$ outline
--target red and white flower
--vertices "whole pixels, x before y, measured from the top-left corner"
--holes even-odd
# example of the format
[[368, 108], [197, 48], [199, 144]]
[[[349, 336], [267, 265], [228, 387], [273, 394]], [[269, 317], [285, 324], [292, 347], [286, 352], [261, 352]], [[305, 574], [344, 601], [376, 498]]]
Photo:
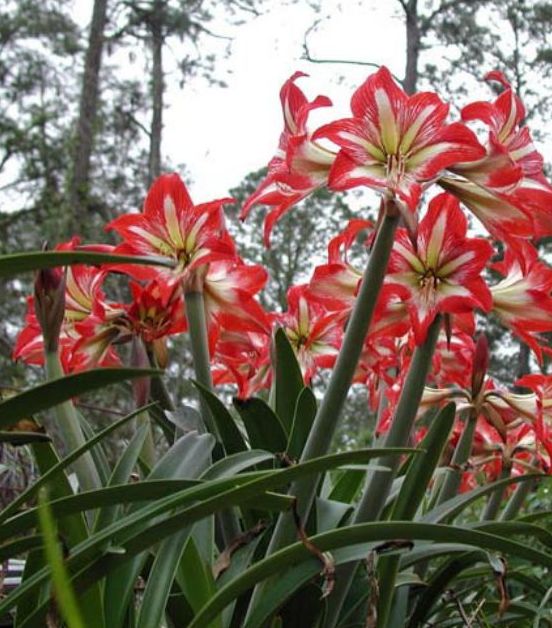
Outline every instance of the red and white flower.
[[330, 167], [336, 154], [315, 142], [307, 128], [308, 114], [315, 108], [331, 106], [331, 101], [326, 96], [317, 96], [311, 103], [294, 82], [299, 78], [306, 75], [297, 71], [282, 87], [280, 94], [284, 120], [284, 130], [281, 134], [277, 153], [268, 165], [268, 173], [255, 192], [246, 200], [240, 215], [243, 220], [253, 205], [262, 204], [272, 207], [265, 219], [264, 230], [265, 243], [268, 247], [271, 231], [276, 221], [292, 207], [320, 187], [326, 184]]
[[285, 313], [277, 315], [276, 320], [283, 328], [295, 352], [305, 380], [308, 384], [318, 368], [330, 368], [334, 363], [341, 343], [343, 331], [343, 316], [338, 312], [329, 312], [318, 303], [308, 298], [308, 285], [297, 285], [290, 288], [287, 293], [288, 309]]
[[538, 258], [537, 250], [528, 242], [520, 241], [516, 243], [515, 249], [507, 248], [503, 260], [493, 264], [492, 268], [504, 277], [500, 282], [490, 288], [493, 301], [492, 310], [504, 325], [509, 328], [533, 350], [540, 361], [542, 361], [542, 350], [550, 352], [549, 348], [542, 345], [549, 344], [539, 335], [552, 330], [552, 269]]
[[161, 175], [152, 185], [145, 200], [143, 213], [120, 216], [108, 224], [106, 229], [115, 231], [126, 241], [115, 248], [117, 253], [155, 256], [169, 258], [176, 266], [163, 272], [153, 268], [127, 266], [121, 269], [138, 279], [152, 279], [162, 272], [170, 277], [190, 283], [204, 270], [205, 265], [213, 261], [224, 259], [235, 259], [236, 253], [232, 240], [225, 228], [222, 208], [224, 204], [233, 203], [233, 199], [226, 198], [199, 205], [194, 205], [182, 180], [177, 173]]
[[485, 156], [485, 150], [479, 143], [474, 133], [461, 123], [445, 124], [449, 108], [435, 93], [419, 93], [410, 97], [396, 84], [387, 68], [383, 67], [370, 76], [353, 95], [351, 105], [353, 117], [332, 122], [318, 129], [312, 137], [316, 139], [326, 138], [337, 144], [341, 149], [330, 171], [329, 186], [335, 190], [343, 190], [362, 185], [402, 200], [413, 213], [416, 209], [424, 186], [437, 178], [442, 171], [456, 163], [476, 160]]
[[418, 344], [424, 341], [429, 326], [438, 313], [462, 313], [478, 308], [488, 312], [492, 304], [490, 292], [481, 274], [492, 253], [492, 247], [486, 240], [479, 238], [467, 238], [467, 221], [454, 197], [442, 193], [431, 201], [426, 215], [419, 226], [416, 242], [412, 242], [406, 230], [402, 229], [398, 231], [391, 255], [386, 283], [399, 296], [405, 301], [413, 327], [415, 337]]

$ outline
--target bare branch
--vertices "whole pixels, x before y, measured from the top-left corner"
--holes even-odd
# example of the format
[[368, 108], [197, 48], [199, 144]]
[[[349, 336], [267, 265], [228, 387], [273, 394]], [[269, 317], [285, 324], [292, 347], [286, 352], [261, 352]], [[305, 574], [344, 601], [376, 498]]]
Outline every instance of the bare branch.
[[190, 25], [194, 26], [198, 31], [206, 34], [214, 38], [229, 41], [233, 41], [234, 38], [226, 35], [221, 35], [214, 32], [204, 26], [198, 22], [190, 22]]
[[262, 14], [258, 11], [252, 6], [248, 6], [248, 5], [238, 1], [239, 0], [231, 0], [231, 4], [235, 6], [239, 9], [251, 13], [257, 17], [261, 15]]
[[307, 39], [310, 33], [317, 27], [321, 20], [316, 20], [307, 30], [304, 35], [303, 44], [303, 52], [304, 50], [303, 58], [312, 63], [325, 64], [323, 63], [332, 64], [342, 64], [363, 66], [372, 67], [379, 69], [382, 65], [377, 63], [357, 60], [335, 59], [322, 59], [313, 57], [310, 51]]
[[151, 131], [143, 124], [132, 114], [128, 112], [126, 112], [123, 114], [127, 117], [130, 122], [136, 126], [145, 133], [147, 137], [151, 137]]

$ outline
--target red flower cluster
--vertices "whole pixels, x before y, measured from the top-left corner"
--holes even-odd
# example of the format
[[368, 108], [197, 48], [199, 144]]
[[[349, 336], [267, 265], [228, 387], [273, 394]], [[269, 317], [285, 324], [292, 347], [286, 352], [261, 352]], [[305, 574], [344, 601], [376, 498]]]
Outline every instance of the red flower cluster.
[[[492, 313], [534, 351], [539, 361], [549, 351], [542, 333], [552, 331], [552, 270], [541, 260], [531, 240], [552, 234], [552, 187], [543, 176], [543, 161], [523, 123], [526, 112], [502, 74], [492, 72], [487, 78], [500, 82], [504, 90], [494, 102], [474, 102], [462, 109], [462, 121], [448, 122], [449, 107], [435, 93], [405, 94], [384, 67], [364, 81], [351, 98], [351, 116], [309, 131], [308, 118], [312, 110], [332, 105], [324, 95], [309, 101], [295, 83], [302, 73], [293, 74], [280, 91], [285, 124], [276, 155], [269, 163], [267, 176], [241, 209], [243, 218], [255, 203], [269, 206], [264, 235], [267, 242], [275, 222], [295, 204], [323, 185], [337, 191], [362, 186], [375, 191], [383, 198], [381, 213], [390, 205], [399, 209], [403, 220], [395, 238], [384, 283], [354, 378], [368, 389], [372, 406], [377, 407], [385, 390], [388, 411], [380, 416], [379, 431], [386, 430], [414, 349], [425, 341], [431, 323], [440, 314], [446, 321], [433, 360], [432, 387], [426, 389], [420, 413], [451, 398], [479, 418], [473, 466], [492, 475], [500, 471], [498, 461], [527, 468], [536, 463], [551, 468], [552, 386], [548, 379], [528, 378], [521, 382], [535, 391], [528, 395], [513, 395], [487, 378], [481, 345], [474, 342], [475, 312]], [[307, 385], [320, 369], [332, 368], [363, 276], [351, 261], [350, 249], [355, 241], [364, 240], [363, 252], [368, 255], [378, 228], [365, 216], [352, 221], [328, 245], [328, 263], [316, 268], [309, 283], [289, 287], [287, 312], [267, 313], [256, 299], [269, 277], [265, 268], [243, 262], [225, 225], [223, 206], [234, 201], [226, 198], [195, 206], [178, 174], [168, 174], [155, 181], [146, 198], [143, 212], [118, 217], [107, 226], [124, 240], [112, 252], [169, 259], [171, 268], [117, 264], [100, 268], [72, 265], [65, 276], [65, 313], [58, 346], [66, 371], [118, 363], [117, 345], [135, 339], [142, 341], [159, 366], [167, 363], [166, 338], [187, 331], [185, 294], [203, 292], [214, 384], [235, 384], [241, 398], [271, 386], [271, 344], [274, 327], [282, 327], [296, 354]], [[31, 297], [25, 327], [17, 340], [14, 356], [38, 365], [43, 359], [43, 339]], [[105, 282], [113, 272], [128, 277], [130, 300], [110, 300]], [[467, 210], [476, 216], [491, 236], [487, 238], [469, 236]], [[475, 120], [489, 128], [483, 143], [467, 124]], [[75, 239], [58, 249], [77, 249], [80, 243]], [[425, 202], [436, 184], [439, 192]], [[458, 439], [458, 426], [450, 443]], [[490, 261], [503, 251], [500, 261]]]

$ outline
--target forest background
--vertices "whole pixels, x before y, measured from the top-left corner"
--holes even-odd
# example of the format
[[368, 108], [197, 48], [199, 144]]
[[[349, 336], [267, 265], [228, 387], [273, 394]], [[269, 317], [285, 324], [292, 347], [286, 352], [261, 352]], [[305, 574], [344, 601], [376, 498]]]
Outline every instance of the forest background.
[[[272, 155], [280, 126], [279, 86], [297, 69], [310, 74], [311, 95], [342, 90], [345, 94], [381, 64], [387, 64], [409, 93], [433, 88], [454, 107], [465, 95], [487, 97], [491, 88], [481, 80], [487, 71], [501, 69], [525, 102], [529, 121], [550, 173], [552, 96], [552, 3], [536, 0], [389, 0], [385, 2], [317, 0], [276, 3], [265, 0], [94, 0], [7, 0], [0, 12], [0, 247], [2, 253], [40, 249], [46, 241], [52, 247], [78, 234], [86, 242], [111, 242], [102, 226], [119, 214], [140, 210], [148, 185], [162, 172], [176, 170], [186, 179], [196, 203], [231, 194], [238, 202], [229, 212], [229, 224], [245, 260], [265, 263], [271, 279], [261, 299], [266, 307], [285, 310], [287, 287], [307, 278], [316, 259], [324, 259], [327, 240], [363, 208], [375, 206], [369, 193], [357, 191], [339, 198], [324, 190], [315, 194], [281, 221], [274, 233], [271, 250], [262, 245], [262, 210], [253, 211], [244, 225], [237, 220], [240, 203], [255, 188], [265, 171], [257, 169]], [[29, 382], [29, 367], [13, 363], [11, 356], [15, 336], [22, 327], [32, 276], [0, 280], [0, 384], [4, 391], [17, 390]], [[486, 324], [494, 358], [492, 374], [507, 385], [519, 376], [537, 369], [527, 349], [491, 322]], [[371, 431], [364, 390], [351, 396], [337, 446], [365, 443]], [[183, 338], [170, 347], [177, 360], [173, 363], [169, 388], [180, 400], [192, 394], [180, 376], [189, 370]], [[126, 412], [115, 389], [112, 398], [86, 399], [89, 406], [101, 406], [98, 418]], [[2, 474], [10, 474], [10, 465], [3, 460]], [[538, 243], [546, 258], [549, 242]], [[115, 294], [122, 289], [115, 282], [110, 288]], [[347, 102], [335, 104], [345, 110]]]

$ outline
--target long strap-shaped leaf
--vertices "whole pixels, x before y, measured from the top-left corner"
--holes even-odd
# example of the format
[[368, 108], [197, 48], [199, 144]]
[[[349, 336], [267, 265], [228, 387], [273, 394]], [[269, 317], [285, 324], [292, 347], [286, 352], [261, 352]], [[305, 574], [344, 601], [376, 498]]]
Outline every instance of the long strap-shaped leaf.
[[[411, 449], [400, 448], [391, 450], [372, 449], [338, 453], [311, 460], [286, 469], [256, 473], [248, 476], [213, 481], [200, 486], [176, 492], [121, 519], [95, 534], [74, 549], [67, 562], [72, 573], [80, 573], [83, 583], [89, 584], [99, 578], [115, 563], [123, 563], [121, 554], [114, 556], [109, 549], [115, 545], [120, 548], [125, 544], [126, 559], [176, 532], [183, 527], [230, 505], [238, 505], [256, 498], [265, 492], [282, 486], [296, 478], [309, 474], [322, 472], [348, 464], [365, 463], [374, 458], [386, 454], [419, 453]], [[41, 570], [0, 603], [0, 614], [12, 608], [23, 595], [39, 586], [48, 579], [48, 570]], [[155, 518], [192, 501], [192, 506], [153, 525], [148, 525]]]
[[0, 514], [0, 524], [14, 513], [25, 503], [35, 496], [40, 488], [57, 476], [80, 456], [93, 447], [114, 431], [154, 404], [140, 408], [119, 420], [98, 433], [84, 445], [67, 456], [44, 473], [35, 482], [4, 509]]
[[[395, 539], [424, 540], [465, 543], [476, 548], [490, 549], [513, 555], [544, 566], [552, 567], [552, 555], [531, 548], [526, 545], [496, 535], [445, 525], [423, 524], [411, 522], [376, 522], [346, 527], [311, 537], [311, 541], [322, 551], [331, 551], [337, 548], [365, 543], [378, 543]], [[278, 581], [295, 583], [292, 591], [320, 571], [320, 563], [312, 557], [302, 543], [297, 543], [277, 552], [252, 566], [240, 576], [218, 591], [217, 595], [196, 616], [188, 628], [201, 628], [206, 625], [224, 609], [227, 604], [256, 584], [277, 573], [284, 574]], [[278, 599], [273, 599], [273, 605], [259, 606], [242, 628], [257, 628], [263, 624], [278, 607]], [[301, 578], [296, 578], [295, 569], [302, 569]], [[366, 555], [367, 548], [363, 547], [359, 558]], [[351, 555], [347, 554], [346, 560], [351, 561]], [[281, 588], [278, 597], [281, 605]], [[305, 569], [305, 563], [311, 566]], [[337, 553], [334, 558], [338, 559]]]
[[22, 253], [0, 256], [0, 277], [8, 277], [19, 273], [33, 270], [78, 264], [95, 265], [113, 263], [140, 265], [154, 265], [172, 267], [173, 263], [168, 258], [154, 257], [117, 255], [87, 251], [33, 251]]
[[0, 403], [0, 427], [4, 428], [14, 424], [23, 418], [55, 406], [63, 402], [88, 392], [130, 379], [158, 374], [160, 371], [149, 369], [121, 368], [99, 368], [59, 378], [40, 385], [9, 398]]

